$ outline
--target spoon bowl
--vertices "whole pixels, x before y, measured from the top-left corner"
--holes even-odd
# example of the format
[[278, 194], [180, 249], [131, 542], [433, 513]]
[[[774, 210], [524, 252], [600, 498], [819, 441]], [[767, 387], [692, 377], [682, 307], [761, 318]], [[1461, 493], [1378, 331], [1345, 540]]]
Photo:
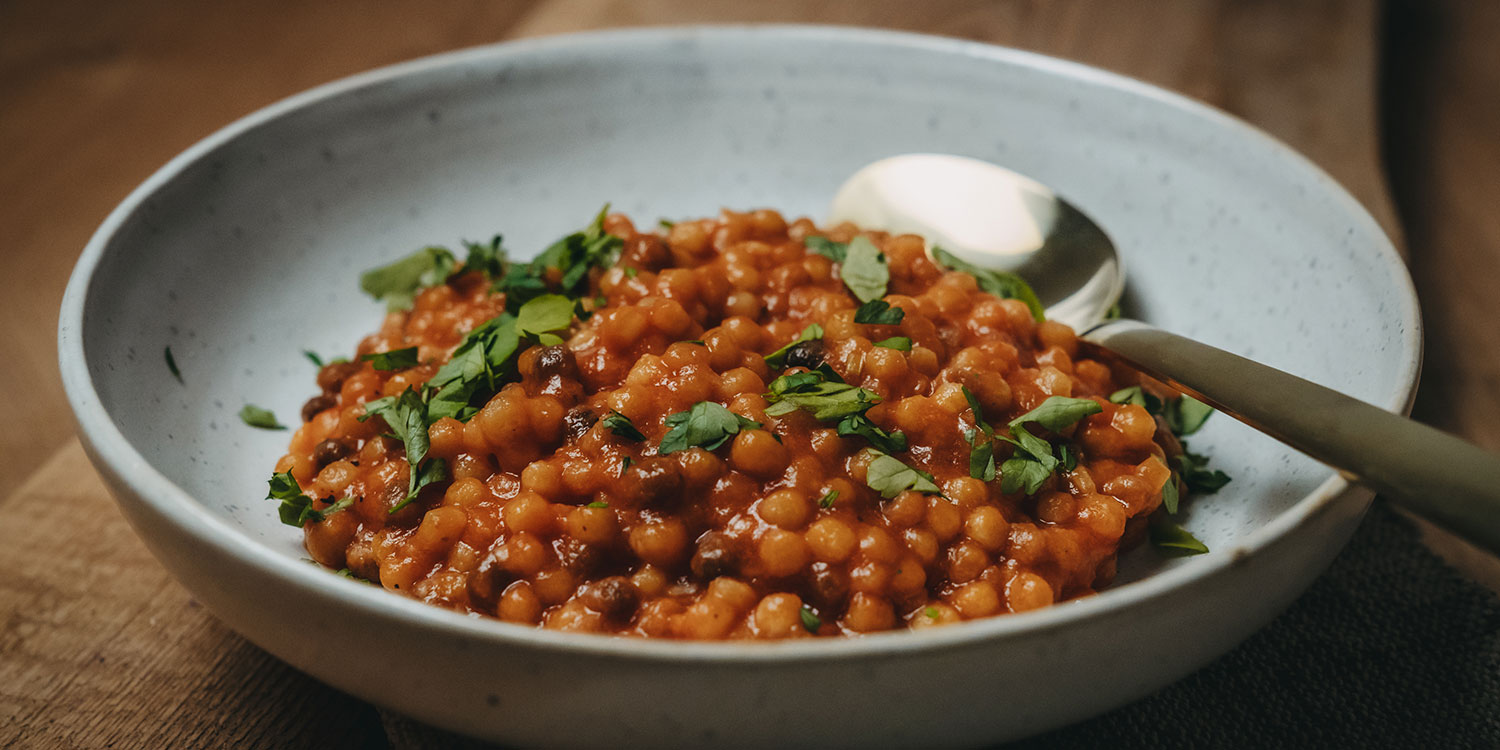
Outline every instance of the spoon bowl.
[[1086, 215], [1039, 182], [1018, 173], [978, 159], [944, 154], [905, 154], [876, 161], [855, 172], [835, 193], [829, 213], [834, 222], [851, 222], [859, 226], [922, 235], [932, 247], [939, 247], [976, 266], [1015, 273], [1026, 279], [1051, 318], [1082, 330], [1104, 320], [1123, 292], [1125, 276], [1123, 262], [1108, 235]]
[[1105, 321], [1124, 288], [1124, 267], [1108, 234], [1083, 213], [1036, 180], [982, 160], [941, 154], [909, 154], [882, 159], [856, 171], [836, 192], [828, 217], [832, 223], [853, 222], [865, 228], [920, 235], [927, 240], [930, 253], [940, 246], [981, 269], [1014, 272], [1030, 283], [1049, 316], [1079, 329], [1083, 341], [1098, 355], [1141, 370], [1338, 470], [1345, 478], [1363, 484], [1491, 552], [1500, 554], [1500, 458], [1444, 433], [1279, 370], [1134, 320]]

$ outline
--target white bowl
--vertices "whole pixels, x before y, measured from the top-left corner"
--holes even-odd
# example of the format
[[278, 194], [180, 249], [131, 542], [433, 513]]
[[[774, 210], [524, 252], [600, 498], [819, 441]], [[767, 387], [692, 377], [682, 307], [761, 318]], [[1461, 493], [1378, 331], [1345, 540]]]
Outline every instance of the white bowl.
[[[257, 112], [198, 143], [152, 176], [112, 213], [86, 248], [65, 294], [59, 333], [63, 379], [91, 456], [138, 532], [167, 567], [227, 624], [276, 656], [341, 690], [455, 731], [526, 745], [952, 745], [1019, 737], [1117, 707], [1174, 681], [1231, 648], [1285, 608], [1342, 547], [1370, 500], [1322, 466], [1222, 416], [1191, 441], [1235, 477], [1222, 493], [1193, 502], [1185, 524], [1214, 550], [1209, 556], [1164, 562], [1147, 549], [1125, 556], [1121, 583], [1093, 598], [933, 631], [771, 644], [656, 642], [541, 631], [460, 615], [336, 576], [307, 563], [298, 532], [279, 524], [264, 483], [289, 436], [247, 429], [234, 415], [245, 401], [267, 405], [287, 419], [316, 387], [301, 349], [346, 354], [382, 313], [357, 290], [357, 272], [422, 246], [505, 232], [510, 248], [534, 248], [581, 225], [605, 200], [644, 221], [762, 205], [817, 216], [842, 178], [864, 163], [900, 152], [941, 151], [996, 161], [1051, 184], [1110, 230], [1131, 267], [1130, 300], [1139, 317], [1324, 383], [1394, 411], [1405, 408], [1416, 380], [1421, 336], [1412, 286], [1397, 254], [1367, 213], [1322, 171], [1271, 138], [1210, 108], [1126, 78], [1041, 56], [967, 42], [875, 31], [796, 27], [644, 29], [523, 41], [425, 59], [332, 83]], [[162, 349], [170, 344], [186, 384], [169, 376]]]

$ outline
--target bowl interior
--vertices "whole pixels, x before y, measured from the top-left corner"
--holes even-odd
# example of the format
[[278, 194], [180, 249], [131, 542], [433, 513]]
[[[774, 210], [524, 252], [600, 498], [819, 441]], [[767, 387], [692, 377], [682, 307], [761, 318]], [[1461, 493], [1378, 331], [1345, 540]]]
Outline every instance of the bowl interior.
[[[1415, 375], [1419, 336], [1409, 282], [1384, 235], [1344, 192], [1298, 156], [1226, 117], [1118, 77], [1039, 57], [971, 44], [869, 32], [765, 28], [692, 29], [586, 36], [475, 50], [381, 71], [297, 97], [230, 127], [169, 165], [121, 208], [85, 255], [80, 334], [88, 378], [108, 416], [145, 462], [237, 532], [292, 559], [304, 558], [300, 533], [278, 523], [265, 483], [290, 434], [249, 429], [235, 415], [245, 402], [269, 407], [288, 425], [316, 387], [303, 349], [341, 357], [380, 322], [382, 309], [357, 289], [358, 272], [421, 247], [505, 234], [507, 246], [526, 256], [585, 223], [605, 201], [643, 222], [761, 206], [818, 217], [841, 179], [868, 161], [904, 152], [946, 152], [996, 161], [1052, 186], [1102, 223], [1122, 249], [1129, 270], [1128, 313], [1391, 408], [1404, 405]], [[1226, 550], [1297, 505], [1333, 472], [1245, 427], [1219, 416], [1191, 443], [1235, 479], [1219, 494], [1192, 502], [1184, 524], [1216, 550]], [[1127, 582], [1165, 565], [1194, 565], [1143, 552], [1130, 555], [1121, 572]], [[165, 346], [182, 369], [182, 384], [167, 372]]]

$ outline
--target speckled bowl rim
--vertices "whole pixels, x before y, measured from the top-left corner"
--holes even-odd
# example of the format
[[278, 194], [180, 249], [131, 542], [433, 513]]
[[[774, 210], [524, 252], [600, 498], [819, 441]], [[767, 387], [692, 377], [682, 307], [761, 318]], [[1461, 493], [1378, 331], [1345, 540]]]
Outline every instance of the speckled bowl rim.
[[784, 37], [807, 43], [822, 40], [882, 45], [897, 50], [934, 52], [993, 61], [1115, 89], [1224, 127], [1276, 158], [1325, 182], [1324, 188], [1346, 217], [1383, 241], [1369, 250], [1387, 272], [1404, 330], [1397, 387], [1374, 402], [1385, 409], [1407, 413], [1416, 388], [1421, 360], [1421, 326], [1414, 287], [1401, 256], [1365, 209], [1320, 168], [1271, 136], [1213, 107], [1126, 76], [1038, 54], [976, 42], [895, 31], [810, 25], [726, 25], [658, 27], [578, 33], [493, 44], [417, 59], [344, 78], [279, 101], [231, 123], [179, 154], [142, 183], [109, 215], [85, 247], [64, 293], [58, 335], [60, 366], [67, 397], [94, 460], [145, 503], [194, 538], [244, 562], [275, 583], [325, 597], [374, 619], [392, 618], [416, 626], [482, 641], [608, 657], [669, 662], [757, 663], [845, 659], [929, 652], [1055, 629], [1162, 597], [1190, 583], [1215, 575], [1291, 533], [1352, 486], [1335, 474], [1277, 517], [1232, 546], [1184, 561], [1181, 565], [1089, 597], [1030, 612], [995, 617], [919, 632], [896, 631], [853, 638], [798, 640], [768, 643], [665, 641], [549, 631], [461, 614], [315, 569], [253, 540], [212, 514], [150, 464], [121, 433], [102, 406], [86, 362], [82, 332], [87, 298], [97, 268], [114, 234], [142, 204], [187, 167], [238, 136], [286, 114], [349, 92], [406, 76], [472, 63], [492, 63], [525, 56], [717, 36], [728, 38]]

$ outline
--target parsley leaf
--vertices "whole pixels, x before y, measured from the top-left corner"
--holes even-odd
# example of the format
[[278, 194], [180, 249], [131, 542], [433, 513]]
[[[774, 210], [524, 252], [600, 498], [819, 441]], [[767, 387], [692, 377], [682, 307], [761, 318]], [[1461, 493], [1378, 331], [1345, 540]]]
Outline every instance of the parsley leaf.
[[1174, 472], [1163, 486], [1161, 496], [1161, 507], [1169, 514], [1176, 514], [1178, 510], [1180, 498], [1177, 483], [1177, 476]]
[[502, 236], [497, 234], [486, 244], [463, 242], [468, 253], [462, 267], [463, 272], [479, 272], [483, 273], [492, 279], [499, 279], [504, 276], [509, 265], [507, 252], [502, 245]]
[[173, 355], [170, 345], [164, 348], [164, 358], [170, 373], [181, 383], [185, 384], [184, 380]]
[[866, 302], [857, 308], [854, 321], [863, 324], [886, 325], [898, 325], [904, 318], [904, 310], [892, 307], [883, 300], [876, 299]]
[[533, 335], [540, 338], [547, 335], [551, 332], [565, 330], [571, 326], [575, 309], [574, 301], [564, 296], [555, 294], [547, 294], [533, 298], [520, 307], [515, 319], [515, 327], [519, 333]]
[[282, 523], [292, 526], [301, 527], [310, 521], [320, 521], [332, 514], [346, 509], [353, 504], [353, 498], [345, 498], [320, 511], [313, 508], [313, 498], [304, 494], [295, 478], [288, 472], [274, 473], [268, 483], [269, 487], [267, 498], [281, 501], [278, 510], [278, 516]]
[[1210, 470], [1207, 466], [1209, 459], [1203, 455], [1186, 452], [1172, 459], [1189, 491], [1193, 493], [1213, 494], [1231, 481], [1230, 477], [1221, 470]]
[[980, 443], [973, 440], [973, 433], [969, 432], [971, 447], [969, 461], [969, 476], [985, 482], [993, 481], [997, 474], [997, 469], [994, 454], [994, 441]]
[[1164, 419], [1173, 433], [1181, 436], [1190, 435], [1198, 431], [1214, 411], [1212, 407], [1190, 396], [1184, 394], [1177, 399], [1166, 404], [1163, 414]]
[[849, 290], [863, 303], [879, 299], [885, 295], [889, 280], [889, 271], [885, 257], [868, 238], [861, 236], [855, 238], [848, 245], [845, 257], [841, 264], [840, 274]]
[[465, 422], [499, 390], [505, 379], [514, 374], [513, 358], [519, 347], [520, 337], [515, 324], [516, 319], [508, 313], [504, 313], [472, 330], [455, 350], [452, 357], [426, 383], [429, 420], [435, 421], [444, 417], [452, 417]]
[[816, 323], [808, 325], [797, 338], [763, 358], [768, 366], [777, 369], [783, 368], [787, 354], [794, 347], [802, 342], [821, 339], [824, 335], [824, 329]]
[[886, 499], [892, 499], [907, 489], [929, 494], [941, 494], [933, 475], [912, 467], [884, 453], [871, 449], [870, 453], [873, 457], [867, 468], [865, 483], [872, 489], [878, 492]]
[[941, 615], [940, 611], [936, 607], [930, 606], [926, 606], [923, 611], [924, 615], [929, 618], [934, 620], [938, 619]]
[[376, 370], [387, 371], [404, 369], [417, 366], [419, 362], [418, 357], [418, 347], [413, 346], [406, 348], [376, 353], [367, 354], [360, 357], [360, 361], [369, 361]]
[[881, 400], [871, 391], [841, 382], [827, 382], [819, 372], [801, 372], [778, 377], [768, 385], [768, 391], [764, 396], [771, 404], [766, 410], [767, 416], [781, 416], [795, 411], [799, 408], [806, 410], [819, 420], [831, 420], [862, 413]]
[[821, 620], [807, 605], [803, 605], [799, 611], [799, 616], [801, 623], [806, 630], [811, 633], [816, 633], [822, 624]]
[[430, 447], [428, 432], [429, 421], [427, 405], [415, 391], [409, 388], [399, 396], [377, 399], [366, 403], [363, 421], [375, 416], [380, 416], [403, 443], [410, 471], [407, 495], [403, 500], [390, 509], [389, 513], [395, 513], [413, 501], [423, 487], [448, 478], [445, 462], [439, 459], [424, 462]]
[[999, 470], [1002, 481], [1001, 492], [1012, 493], [1024, 488], [1027, 495], [1036, 493], [1053, 471], [1044, 463], [1032, 457], [1014, 456], [1002, 463]]
[[637, 442], [644, 441], [646, 438], [629, 418], [615, 410], [612, 411], [601, 420], [604, 426], [617, 436]]
[[982, 407], [974, 393], [965, 386], [961, 386], [961, 390], [969, 406], [976, 425], [985, 434], [990, 437], [994, 437], [995, 433], [993, 429], [984, 418]]
[[909, 352], [913, 346], [910, 337], [896, 336], [879, 341], [873, 343], [874, 346], [896, 350]]
[[886, 454], [904, 452], [908, 447], [907, 437], [901, 431], [887, 432], [862, 413], [846, 417], [839, 422], [836, 428], [837, 434], [842, 437], [856, 436], [865, 438], [873, 447]]
[[272, 411], [246, 403], [239, 413], [239, 417], [247, 426], [270, 430], [284, 430], [288, 428], [279, 422]]
[[608, 508], [609, 504], [605, 501], [596, 500], [589, 503], [584, 507], [593, 509], [597, 509]]
[[1108, 400], [1118, 404], [1129, 404], [1143, 407], [1150, 413], [1154, 415], [1162, 413], [1163, 405], [1161, 399], [1144, 390], [1141, 386], [1137, 385], [1118, 390], [1109, 395]]
[[838, 263], [844, 263], [847, 254], [848, 244], [833, 241], [821, 236], [807, 236], [804, 241], [805, 247], [815, 253], [825, 256]]
[[369, 270], [362, 274], [360, 280], [361, 289], [376, 299], [385, 301], [389, 310], [394, 311], [407, 309], [411, 307], [415, 295], [421, 288], [442, 282], [455, 268], [456, 260], [450, 251], [443, 247], [429, 246], [390, 264]]
[[303, 350], [303, 355], [316, 366], [322, 368], [325, 364], [324, 360], [315, 352], [311, 350]]
[[829, 490], [818, 501], [818, 506], [824, 509], [828, 509], [833, 507], [839, 496], [838, 490]]
[[701, 447], [711, 451], [718, 448], [743, 429], [759, 429], [761, 424], [734, 413], [716, 402], [702, 401], [693, 405], [689, 410], [672, 414], [666, 417], [665, 423], [670, 429], [663, 437], [658, 448], [658, 455], [666, 455], [693, 447]]
[[1092, 414], [1100, 413], [1103, 409], [1098, 403], [1090, 399], [1073, 398], [1058, 396], [1049, 396], [1041, 405], [1014, 419], [1009, 423], [1012, 428], [1034, 421], [1050, 431], [1057, 432]]
[[1152, 521], [1149, 527], [1149, 537], [1152, 544], [1162, 554], [1174, 557], [1190, 556], [1209, 552], [1208, 547], [1180, 525], [1164, 519]]
[[1032, 288], [1018, 275], [1011, 273], [984, 269], [969, 263], [934, 245], [932, 252], [934, 260], [950, 269], [967, 273], [974, 277], [983, 291], [1002, 298], [1017, 299], [1025, 303], [1035, 320], [1039, 322], [1045, 319], [1044, 309]]
[[605, 204], [588, 227], [558, 240], [541, 253], [531, 265], [531, 275], [540, 277], [545, 270], [552, 269], [561, 273], [559, 284], [562, 292], [571, 296], [580, 296], [586, 284], [588, 272], [594, 268], [602, 268], [613, 264], [623, 246], [623, 239], [604, 232], [603, 225], [609, 209], [609, 204]]

